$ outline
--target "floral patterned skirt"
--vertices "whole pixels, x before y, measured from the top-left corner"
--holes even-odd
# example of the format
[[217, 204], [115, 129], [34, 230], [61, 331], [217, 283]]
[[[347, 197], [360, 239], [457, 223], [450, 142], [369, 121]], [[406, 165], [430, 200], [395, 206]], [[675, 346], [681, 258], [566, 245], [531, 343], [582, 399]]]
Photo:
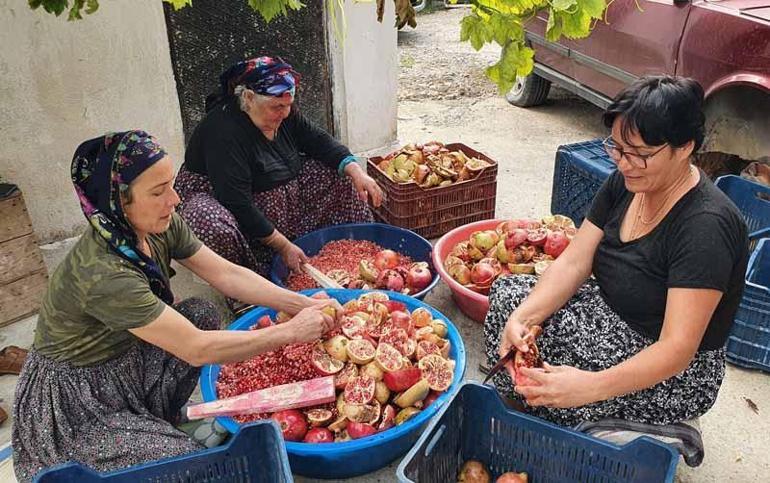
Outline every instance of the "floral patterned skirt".
[[[715, 402], [725, 371], [725, 349], [697, 352], [686, 370], [652, 387], [640, 391], [579, 407], [562, 409], [558, 408], [534, 407], [528, 409], [532, 414], [565, 426], [574, 426], [582, 422], [613, 418], [623, 419], [648, 424], [667, 425], [695, 418], [705, 413]], [[544, 360], [551, 365], [566, 365], [589, 371], [599, 371], [619, 364], [652, 344], [653, 340], [635, 331], [614, 312], [605, 302], [595, 281], [591, 280], [582, 286], [574, 296], [543, 325], [543, 332], [536, 342]], [[510, 314], [527, 296], [537, 280], [533, 275], [519, 275], [499, 278], [493, 285], [490, 294], [490, 308], [484, 324], [485, 350], [490, 368], [499, 358], [498, 351], [502, 332]], [[522, 397], [513, 391], [513, 384], [507, 371], [501, 371], [493, 380], [500, 393], [520, 401]]]
[[[187, 401], [196, 386], [200, 370], [155, 346], [139, 341], [124, 354], [99, 364], [81, 367], [47, 358], [32, 350], [27, 357], [16, 387], [12, 436], [14, 470], [19, 483], [30, 482], [38, 472], [49, 467], [71, 461], [79, 462], [98, 471], [109, 471], [163, 458], [177, 456], [204, 448], [174, 426], [180, 419], [180, 410]], [[173, 307], [199, 328], [205, 330], [219, 329], [219, 315], [215, 306], [206, 300], [190, 298]]]
[[[273, 224], [275, 228], [290, 240], [324, 227], [339, 224], [373, 221], [373, 216], [366, 203], [359, 199], [349, 178], [339, 176], [337, 172], [313, 160], [306, 160], [297, 177], [269, 191], [254, 193], [253, 202]], [[177, 211], [204, 244], [229, 261], [253, 270], [263, 276], [268, 277], [274, 254], [272, 249], [256, 240], [250, 240], [242, 233], [234, 216], [214, 198], [212, 187], [207, 177], [187, 170], [183, 167], [178, 174], [175, 187], [182, 201]]]

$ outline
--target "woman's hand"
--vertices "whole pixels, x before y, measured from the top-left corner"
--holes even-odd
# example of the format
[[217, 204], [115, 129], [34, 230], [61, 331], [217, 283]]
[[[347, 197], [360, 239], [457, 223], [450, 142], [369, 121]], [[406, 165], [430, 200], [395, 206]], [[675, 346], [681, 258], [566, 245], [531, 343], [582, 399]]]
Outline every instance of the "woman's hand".
[[296, 272], [301, 270], [301, 265], [308, 262], [308, 258], [302, 249], [287, 240], [287, 241], [278, 251], [285, 265], [292, 271]]
[[514, 312], [508, 319], [504, 328], [500, 346], [499, 349], [499, 355], [502, 357], [507, 354], [510, 348], [513, 347], [522, 352], [528, 352], [528, 347], [527, 342], [523, 339], [530, 334], [532, 325], [521, 322]]
[[314, 342], [333, 329], [337, 326], [335, 319], [322, 311], [323, 307], [331, 305], [328, 300], [319, 302], [327, 302], [323, 304], [317, 304], [304, 308], [291, 319], [283, 325], [289, 326], [295, 335], [295, 343], [301, 343]]
[[379, 207], [381, 205], [383, 198], [383, 194], [381, 189], [374, 179], [367, 175], [357, 163], [350, 163], [345, 169], [346, 174], [350, 177], [356, 191], [360, 200], [366, 202], [370, 196], [374, 207]]
[[604, 399], [596, 393], [595, 373], [568, 366], [551, 366], [545, 363], [543, 368], [520, 368], [521, 374], [532, 380], [534, 384], [525, 386], [516, 386], [515, 391], [524, 397], [529, 406], [542, 406], [556, 408], [569, 408], [581, 406]]

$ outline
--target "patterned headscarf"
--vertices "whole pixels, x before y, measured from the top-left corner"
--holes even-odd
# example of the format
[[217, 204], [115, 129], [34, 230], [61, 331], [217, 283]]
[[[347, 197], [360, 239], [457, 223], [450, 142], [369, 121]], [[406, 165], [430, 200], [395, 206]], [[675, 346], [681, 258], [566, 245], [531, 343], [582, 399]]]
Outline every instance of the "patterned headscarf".
[[243, 85], [258, 94], [269, 96], [278, 97], [287, 92], [294, 97], [300, 78], [299, 74], [293, 70], [292, 66], [284, 61], [279, 57], [275, 58], [267, 57], [259, 57], [236, 63], [219, 76], [223, 96], [232, 96], [237, 85]]
[[113, 133], [83, 142], [77, 149], [74, 155], [71, 168], [72, 180], [84, 214], [96, 231], [118, 255], [139, 268], [149, 278], [151, 291], [169, 305], [173, 303], [173, 297], [168, 280], [155, 262], [137, 248], [138, 237], [128, 222], [123, 211], [120, 195], [126, 192], [131, 182], [152, 165], [167, 154], [157, 143], [155, 139], [144, 131], [135, 130], [125, 132]]

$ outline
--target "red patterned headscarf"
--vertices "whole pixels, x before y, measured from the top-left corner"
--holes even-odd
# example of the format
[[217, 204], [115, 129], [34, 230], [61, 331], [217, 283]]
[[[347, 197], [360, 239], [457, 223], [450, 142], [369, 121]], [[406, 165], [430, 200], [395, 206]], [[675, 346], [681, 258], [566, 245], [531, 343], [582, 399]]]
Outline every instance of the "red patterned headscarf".
[[300, 79], [299, 74], [293, 70], [291, 65], [283, 61], [280, 57], [274, 58], [264, 56], [239, 62], [232, 66], [219, 77], [223, 96], [232, 96], [237, 85], [243, 85], [258, 94], [268, 96], [279, 97], [288, 92], [293, 98]]

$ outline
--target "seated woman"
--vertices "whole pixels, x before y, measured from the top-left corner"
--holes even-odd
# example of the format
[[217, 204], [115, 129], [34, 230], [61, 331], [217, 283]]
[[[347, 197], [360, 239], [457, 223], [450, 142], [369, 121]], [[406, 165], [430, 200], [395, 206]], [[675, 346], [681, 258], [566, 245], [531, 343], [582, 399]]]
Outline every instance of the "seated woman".
[[748, 255], [747, 229], [739, 212], [724, 194], [690, 162], [704, 139], [703, 89], [690, 78], [650, 77], [641, 79], [619, 94], [603, 115], [604, 124], [613, 131], [603, 144], [618, 167], [598, 192], [588, 214], [568, 248], [537, 281], [533, 276], [504, 277], [496, 281], [490, 293], [490, 308], [485, 323], [486, 355], [492, 364], [512, 346], [526, 353], [526, 337], [535, 326], [542, 326], [542, 334], [536, 341], [545, 364], [543, 369], [521, 369], [519, 384], [512, 388], [513, 365], [494, 378], [501, 391], [525, 402], [535, 415], [568, 426], [612, 417], [648, 424], [666, 425], [701, 416], [714, 404], [725, 372], [724, 345], [742, 294]]
[[368, 196], [377, 207], [383, 198], [380, 188], [355, 161], [349, 150], [297, 112], [294, 100], [299, 77], [290, 65], [279, 59], [261, 57], [235, 64], [220, 76], [221, 95], [192, 134], [187, 147], [184, 164], [179, 173], [175, 186], [181, 198], [180, 214], [205, 244], [230, 261], [267, 275], [274, 253], [278, 253], [290, 269], [298, 270], [306, 258], [302, 250], [290, 241], [297, 237], [328, 225], [357, 222], [369, 222], [374, 219], [366, 203]]
[[[20, 483], [30, 481], [41, 469], [75, 459], [102, 472], [204, 448], [173, 426], [197, 383], [200, 365], [239, 361], [290, 343], [315, 341], [336, 324], [320, 310], [332, 301], [315, 300], [277, 287], [249, 270], [226, 261], [201, 244], [175, 212], [179, 199], [173, 188], [174, 163], [152, 137], [141, 131], [128, 131], [86, 141], [76, 150], [72, 167], [73, 183], [90, 226], [53, 274], [39, 314], [34, 345], [27, 358], [16, 387], [12, 441], [15, 472]], [[193, 298], [175, 304], [169, 281], [173, 258], [230, 297], [295, 314], [287, 323], [255, 331], [219, 331], [219, 319], [213, 304]]]

